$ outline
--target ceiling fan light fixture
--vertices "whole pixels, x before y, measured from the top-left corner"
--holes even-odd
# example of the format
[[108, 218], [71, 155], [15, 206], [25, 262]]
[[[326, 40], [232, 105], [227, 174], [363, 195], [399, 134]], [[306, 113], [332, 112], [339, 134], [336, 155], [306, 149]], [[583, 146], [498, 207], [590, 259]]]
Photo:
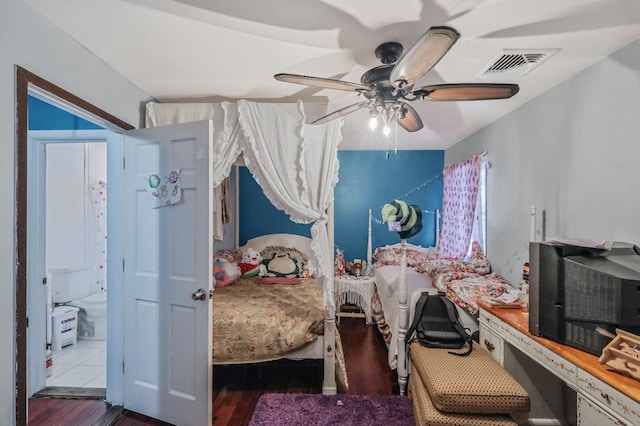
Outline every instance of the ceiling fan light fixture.
[[375, 131], [375, 128], [376, 130], [378, 124], [378, 120], [376, 116], [374, 115], [372, 115], [369, 121], [369, 129], [370, 127], [371, 131]]

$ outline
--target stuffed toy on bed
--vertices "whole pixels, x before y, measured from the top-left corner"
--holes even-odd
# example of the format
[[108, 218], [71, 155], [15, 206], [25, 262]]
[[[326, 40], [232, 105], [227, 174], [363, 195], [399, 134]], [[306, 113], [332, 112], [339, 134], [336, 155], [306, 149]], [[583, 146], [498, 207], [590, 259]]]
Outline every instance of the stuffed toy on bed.
[[265, 259], [262, 261], [266, 268], [266, 270], [263, 276], [268, 277], [300, 277], [300, 268], [297, 259], [292, 258], [291, 253], [273, 253], [271, 259]]
[[248, 278], [253, 277], [258, 275], [260, 271], [260, 267], [262, 260], [262, 258], [258, 252], [252, 248], [247, 248], [245, 252], [242, 255], [242, 261], [238, 264], [242, 278]]
[[215, 280], [215, 287], [223, 287], [228, 285], [232, 283], [240, 276], [240, 271], [236, 265], [224, 258], [215, 258], [213, 264], [213, 276]]

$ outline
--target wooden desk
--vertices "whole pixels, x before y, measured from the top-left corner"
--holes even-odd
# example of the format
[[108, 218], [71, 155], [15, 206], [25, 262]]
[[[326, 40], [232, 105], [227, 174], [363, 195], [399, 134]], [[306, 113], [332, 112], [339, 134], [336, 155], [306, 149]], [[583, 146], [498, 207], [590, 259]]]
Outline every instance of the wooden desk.
[[[522, 364], [526, 364], [525, 356], [551, 373], [575, 392], [576, 407], [566, 407], [570, 423], [581, 425], [640, 425], [640, 381], [628, 377], [598, 362], [598, 357], [568, 346], [547, 339], [534, 336], [528, 332], [528, 313], [520, 309], [495, 309], [480, 303], [480, 344], [490, 351], [501, 364], [516, 377], [526, 375], [525, 381], [530, 382], [528, 387], [523, 385], [530, 393], [539, 393], [543, 400], [549, 399], [547, 392], [552, 385], [544, 382], [543, 374], [532, 373], [530, 364], [529, 371], [519, 371]], [[537, 378], [543, 383], [536, 383]]]

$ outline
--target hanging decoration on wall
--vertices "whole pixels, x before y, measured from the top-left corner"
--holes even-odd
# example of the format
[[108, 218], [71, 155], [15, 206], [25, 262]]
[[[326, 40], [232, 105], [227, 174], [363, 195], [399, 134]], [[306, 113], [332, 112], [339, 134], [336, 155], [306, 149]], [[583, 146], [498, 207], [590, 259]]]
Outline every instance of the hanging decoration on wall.
[[150, 196], [152, 200], [152, 208], [164, 207], [178, 203], [181, 199], [182, 189], [180, 179], [180, 168], [163, 174], [153, 174], [149, 176], [147, 192]]

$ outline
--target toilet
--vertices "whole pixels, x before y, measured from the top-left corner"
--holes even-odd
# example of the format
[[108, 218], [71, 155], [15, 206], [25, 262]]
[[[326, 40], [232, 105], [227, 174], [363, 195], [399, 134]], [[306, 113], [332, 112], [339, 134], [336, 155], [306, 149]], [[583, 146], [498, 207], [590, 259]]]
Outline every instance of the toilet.
[[49, 268], [49, 280], [51, 284], [52, 300], [55, 305], [65, 305], [79, 308], [77, 330], [77, 338], [88, 340], [106, 340], [106, 311], [107, 301], [106, 292], [102, 291], [96, 293], [93, 289], [93, 269], [91, 263], [65, 268]]
[[78, 339], [93, 340], [106, 340], [106, 316], [107, 296], [106, 292], [100, 292], [81, 299], [70, 302], [70, 305], [80, 308], [78, 319]]

